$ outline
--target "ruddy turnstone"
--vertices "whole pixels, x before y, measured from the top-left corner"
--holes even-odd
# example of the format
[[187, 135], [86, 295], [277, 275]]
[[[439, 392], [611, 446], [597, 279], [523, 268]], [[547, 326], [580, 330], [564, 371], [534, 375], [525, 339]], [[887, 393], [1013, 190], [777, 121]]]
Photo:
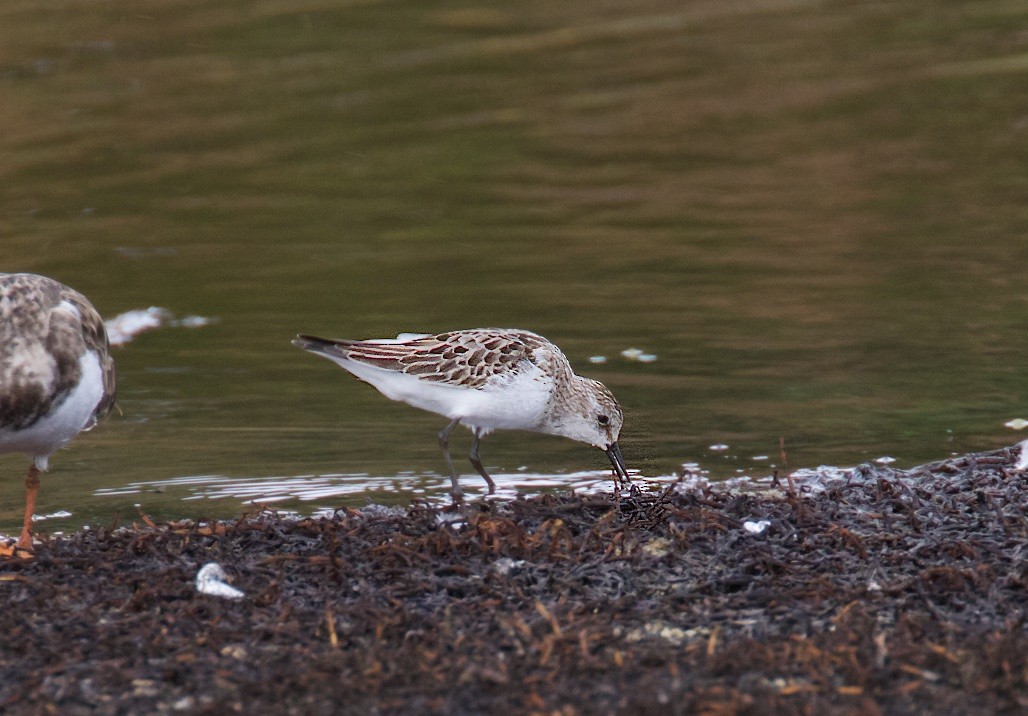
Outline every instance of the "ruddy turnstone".
[[113, 405], [115, 394], [115, 372], [102, 319], [84, 295], [39, 274], [0, 274], [0, 453], [25, 452], [31, 459], [26, 478], [26, 504], [22, 531], [15, 546], [3, 551], [9, 556], [16, 550], [32, 550], [31, 525], [41, 473], [47, 470], [49, 456], [84, 430], [90, 429]]
[[403, 333], [395, 339], [359, 340], [325, 339], [301, 334], [293, 341], [294, 345], [331, 360], [362, 380], [374, 386], [385, 396], [451, 419], [438, 438], [450, 473], [454, 500], [461, 501], [463, 493], [448, 448], [449, 434], [461, 422], [474, 433], [469, 458], [476, 471], [485, 479], [491, 494], [496, 486], [481, 462], [478, 451], [480, 439], [495, 429], [518, 429], [563, 436], [598, 447], [607, 454], [618, 482], [630, 480], [617, 442], [623, 422], [623, 411], [610, 391], [600, 382], [576, 375], [561, 350], [542, 336], [523, 330], [486, 328], [446, 332], [436, 335]]

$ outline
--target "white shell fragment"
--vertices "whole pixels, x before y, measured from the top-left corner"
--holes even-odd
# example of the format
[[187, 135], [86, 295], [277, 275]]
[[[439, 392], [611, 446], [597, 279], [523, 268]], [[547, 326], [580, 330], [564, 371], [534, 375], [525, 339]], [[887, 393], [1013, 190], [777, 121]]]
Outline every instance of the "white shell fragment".
[[743, 522], [743, 527], [749, 534], [760, 534], [766, 530], [770, 526], [770, 522], [766, 520], [761, 520], [756, 522], [752, 521], [747, 521]]
[[243, 592], [226, 583], [227, 576], [220, 565], [212, 562], [205, 565], [200, 569], [196, 577], [196, 590], [202, 594], [230, 599], [239, 599], [245, 596]]
[[1011, 428], [1015, 430], [1021, 430], [1028, 426], [1028, 420], [1017, 418], [1018, 419], [1013, 419], [1004, 423], [1004, 426]]
[[631, 348], [621, 351], [621, 356], [628, 360], [631, 360], [646, 363], [651, 363], [657, 360], [657, 356], [654, 354], [646, 353], [639, 349], [635, 348]]
[[505, 557], [496, 560], [491, 566], [491, 570], [497, 574], [506, 577], [524, 570], [527, 564], [526, 560], [517, 560]]

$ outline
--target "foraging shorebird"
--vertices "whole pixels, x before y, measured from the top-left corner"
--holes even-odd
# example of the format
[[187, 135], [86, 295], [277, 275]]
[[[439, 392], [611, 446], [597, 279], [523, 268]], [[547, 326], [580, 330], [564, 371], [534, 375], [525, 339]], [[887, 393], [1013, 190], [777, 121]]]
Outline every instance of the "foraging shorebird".
[[26, 504], [22, 531], [16, 545], [1, 552], [9, 557], [16, 550], [32, 550], [31, 524], [42, 471], [47, 471], [49, 456], [70, 441], [81, 431], [90, 429], [112, 406], [115, 396], [115, 372], [102, 319], [83, 295], [49, 278], [32, 274], [0, 274], [0, 453], [25, 452], [31, 459], [26, 478]]
[[478, 452], [480, 439], [495, 429], [518, 429], [562, 436], [598, 447], [606, 453], [613, 467], [616, 480], [630, 481], [618, 444], [624, 414], [611, 392], [600, 382], [576, 375], [561, 349], [539, 335], [524, 330], [487, 328], [453, 331], [436, 335], [402, 334], [395, 339], [359, 340], [324, 339], [300, 334], [293, 344], [337, 363], [353, 375], [377, 388], [386, 397], [447, 417], [451, 421], [438, 436], [450, 472], [453, 498], [460, 502], [463, 494], [448, 448], [448, 438], [453, 429], [462, 423], [472, 431], [473, 437], [469, 458], [476, 471], [485, 479], [491, 494], [496, 487], [482, 463]]

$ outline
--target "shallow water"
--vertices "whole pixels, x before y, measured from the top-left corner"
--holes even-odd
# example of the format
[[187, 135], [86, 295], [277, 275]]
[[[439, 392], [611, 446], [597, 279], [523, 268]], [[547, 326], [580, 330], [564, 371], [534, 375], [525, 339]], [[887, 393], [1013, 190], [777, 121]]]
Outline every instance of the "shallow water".
[[[212, 320], [207, 326], [165, 325], [116, 350], [120, 413], [55, 456], [40, 495], [39, 514], [73, 513], [45, 523], [52, 530], [135, 517], [137, 503], [156, 518], [230, 516], [261, 496], [283, 509], [305, 510], [375, 500], [398, 502], [446, 490], [435, 437], [444, 420], [388, 401], [331, 365], [289, 345], [295, 332], [358, 338], [491, 325], [531, 328], [560, 344], [578, 371], [604, 381], [626, 406], [623, 452], [632, 467], [659, 480], [694, 462], [717, 478], [767, 473], [782, 464], [781, 437], [788, 468], [855, 464], [889, 455], [901, 466], [1013, 442], [1023, 436], [1002, 424], [1025, 415], [1028, 114], [1024, 107], [1023, 4], [955, 2], [925, 10], [922, 3], [707, 2], [509, 3], [501, 10], [455, 3], [125, 2], [62, 5], [26, 0], [0, 6], [0, 257], [3, 269], [44, 272], [84, 291], [106, 317], [151, 306]], [[505, 432], [482, 443], [485, 465], [515, 481], [521, 468], [549, 484], [570, 484], [578, 473], [605, 469], [602, 453], [555, 438]], [[12, 530], [20, 520], [22, 458], [4, 455], [0, 529]], [[625, 359], [631, 347], [657, 357], [653, 362]], [[468, 447], [465, 436], [454, 439], [455, 458]]]

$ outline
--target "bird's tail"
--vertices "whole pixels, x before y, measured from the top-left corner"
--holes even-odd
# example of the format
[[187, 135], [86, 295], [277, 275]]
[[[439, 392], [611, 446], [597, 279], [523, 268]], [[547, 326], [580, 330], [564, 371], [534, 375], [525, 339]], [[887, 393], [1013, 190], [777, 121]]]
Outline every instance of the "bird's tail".
[[300, 334], [292, 341], [293, 345], [308, 351], [326, 356], [335, 357], [346, 358], [350, 348], [356, 341], [341, 339], [330, 339]]

